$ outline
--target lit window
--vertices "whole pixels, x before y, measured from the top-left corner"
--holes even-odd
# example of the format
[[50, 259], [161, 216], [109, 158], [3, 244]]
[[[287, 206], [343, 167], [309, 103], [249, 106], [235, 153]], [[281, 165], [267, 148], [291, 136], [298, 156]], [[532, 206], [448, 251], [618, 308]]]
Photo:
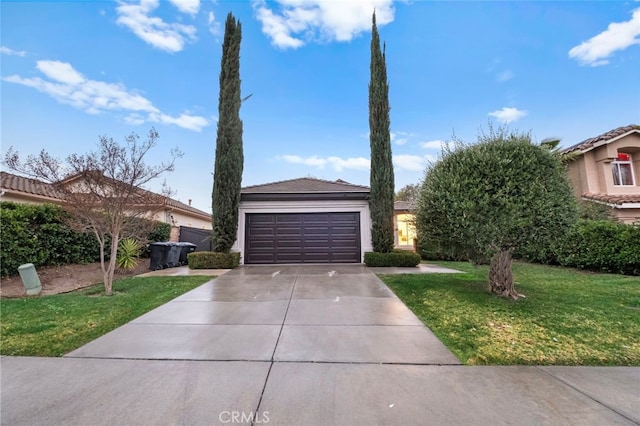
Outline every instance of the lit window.
[[622, 153], [618, 153], [617, 159], [612, 162], [612, 169], [613, 175], [614, 185], [619, 186], [631, 186], [635, 185], [635, 181], [633, 171], [632, 159], [630, 154]]

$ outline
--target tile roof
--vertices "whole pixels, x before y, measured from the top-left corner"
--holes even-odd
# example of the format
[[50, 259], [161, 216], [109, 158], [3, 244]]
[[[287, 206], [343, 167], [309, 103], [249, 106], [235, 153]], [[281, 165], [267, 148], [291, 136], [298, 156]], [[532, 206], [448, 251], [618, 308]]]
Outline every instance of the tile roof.
[[[9, 190], [13, 192], [32, 195], [54, 199], [63, 201], [63, 195], [58, 193], [51, 184], [33, 179], [4, 172], [0, 172], [0, 188], [3, 190]], [[183, 210], [203, 217], [210, 218], [210, 214], [181, 202], [170, 198], [166, 198], [165, 202], [167, 206]]]
[[399, 211], [408, 211], [413, 209], [413, 204], [407, 201], [395, 201], [394, 204], [394, 210]]
[[628, 203], [640, 203], [640, 194], [608, 194], [588, 193], [584, 193], [581, 198], [585, 199], [602, 202], [609, 204], [618, 205], [622, 205]]
[[605, 142], [618, 137], [634, 131], [640, 133], [640, 125], [631, 124], [627, 126], [619, 127], [597, 136], [585, 140], [579, 143], [574, 145], [567, 148], [562, 151], [563, 153], [567, 153], [575, 151], [583, 151], [588, 150], [596, 144], [600, 142]]
[[354, 192], [358, 193], [369, 192], [370, 188], [365, 186], [355, 185], [339, 179], [335, 181], [331, 181], [306, 177], [250, 186], [242, 188], [241, 193], [246, 194], [283, 194], [288, 193], [292, 194], [311, 193], [335, 193]]
[[9, 190], [13, 192], [17, 192], [27, 194], [54, 199], [62, 200], [61, 196], [50, 184], [38, 180], [12, 174], [5, 172], [0, 172], [0, 188], [3, 190]]

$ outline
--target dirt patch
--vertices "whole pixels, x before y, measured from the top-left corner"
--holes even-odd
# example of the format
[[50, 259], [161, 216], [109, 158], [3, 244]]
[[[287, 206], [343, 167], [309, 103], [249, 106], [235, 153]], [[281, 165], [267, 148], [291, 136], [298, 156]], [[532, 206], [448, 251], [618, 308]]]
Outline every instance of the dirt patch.
[[[96, 263], [36, 268], [42, 287], [42, 295], [49, 295], [69, 292], [75, 290], [104, 282], [100, 262]], [[22, 297], [26, 296], [25, 290], [23, 284], [19, 275], [0, 279], [0, 297]], [[135, 276], [149, 271], [149, 259], [142, 259], [136, 268], [128, 271], [116, 270], [114, 280], [126, 277]]]

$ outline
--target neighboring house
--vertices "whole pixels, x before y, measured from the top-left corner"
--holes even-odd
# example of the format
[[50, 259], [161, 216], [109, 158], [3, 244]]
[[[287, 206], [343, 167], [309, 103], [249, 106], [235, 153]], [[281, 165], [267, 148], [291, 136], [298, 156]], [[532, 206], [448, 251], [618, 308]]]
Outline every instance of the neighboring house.
[[640, 222], [640, 124], [620, 127], [598, 136], [586, 140], [563, 150], [563, 153], [572, 153], [576, 156], [568, 165], [568, 174], [577, 198], [604, 204], [612, 208], [613, 215], [622, 222], [629, 223]]
[[415, 215], [411, 203], [406, 201], [395, 201], [394, 206], [394, 229], [395, 233], [394, 240], [394, 245], [396, 249], [411, 250], [416, 250], [416, 243], [417, 237], [415, 227]]
[[[63, 196], [50, 184], [40, 181], [0, 171], [0, 201], [10, 201], [18, 203], [38, 204], [47, 203], [62, 204]], [[210, 214], [178, 201], [170, 198], [165, 198], [162, 210], [156, 214], [155, 219], [162, 222], [169, 223], [172, 227], [172, 239], [177, 241], [179, 226], [212, 230]]]
[[295, 179], [252, 186], [242, 188], [237, 239], [232, 249], [241, 253], [241, 262], [247, 264], [341, 263], [362, 263], [365, 251], [372, 251], [370, 214], [368, 201], [370, 191], [368, 187], [350, 184], [341, 180], [329, 181], [312, 178]]

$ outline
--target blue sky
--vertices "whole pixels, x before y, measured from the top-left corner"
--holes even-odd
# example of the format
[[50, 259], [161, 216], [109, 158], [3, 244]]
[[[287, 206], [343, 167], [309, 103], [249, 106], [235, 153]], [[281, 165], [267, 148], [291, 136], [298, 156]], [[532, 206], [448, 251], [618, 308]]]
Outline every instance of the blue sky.
[[332, 1], [293, 0], [271, 1], [146, 0], [133, 2], [99, 1], [1, 2], [1, 151], [13, 146], [24, 156], [44, 149], [61, 158], [73, 153], [85, 153], [95, 147], [100, 134], [122, 141], [132, 130], [144, 137], [152, 125], [160, 132], [159, 146], [149, 154], [149, 163], [159, 162], [176, 146], [185, 153], [167, 179], [177, 199], [209, 212], [216, 136], [221, 45], [226, 14], [231, 11], [242, 23], [241, 72], [243, 97], [252, 94], [240, 110], [244, 125], [244, 186], [306, 176], [369, 185], [368, 97], [371, 13], [376, 8], [380, 35], [386, 45], [391, 111], [392, 143], [397, 189], [421, 179], [428, 161], [437, 158], [442, 141], [450, 140], [453, 134], [470, 143], [490, 121], [532, 133], [535, 140], [559, 136], [564, 147], [626, 124], [640, 123], [640, 1], [569, 2], [450, 2], [370, 0]]

